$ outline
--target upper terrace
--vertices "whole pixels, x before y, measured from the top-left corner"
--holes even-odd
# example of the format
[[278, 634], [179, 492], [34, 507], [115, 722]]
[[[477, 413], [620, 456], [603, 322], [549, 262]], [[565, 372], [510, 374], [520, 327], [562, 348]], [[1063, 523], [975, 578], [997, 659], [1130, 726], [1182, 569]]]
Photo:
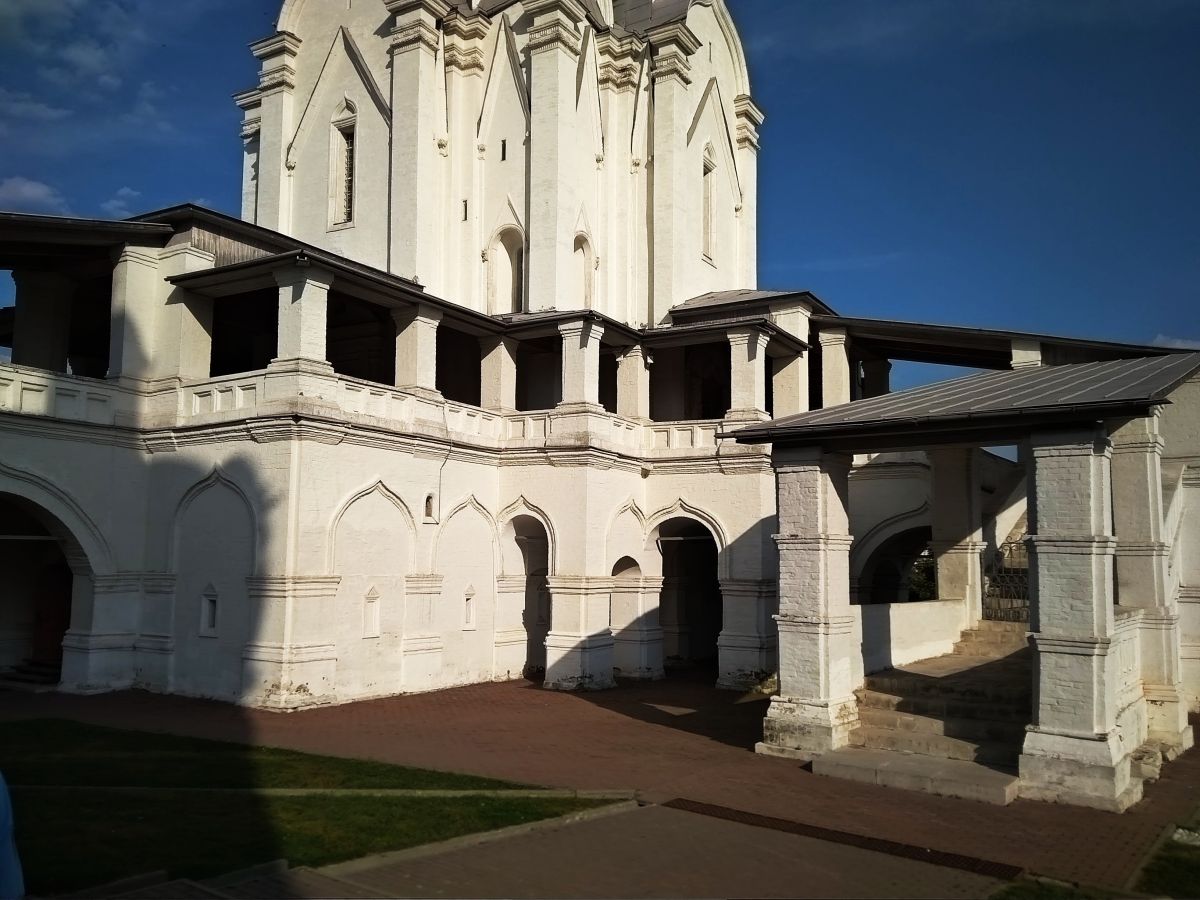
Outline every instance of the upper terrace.
[[417, 283], [346, 260], [271, 231], [196, 207], [182, 206], [122, 223], [0, 213], [0, 269], [12, 270], [17, 286], [16, 307], [0, 311], [0, 346], [12, 347], [12, 364], [0, 368], [0, 411], [158, 432], [297, 413], [356, 426], [453, 439], [492, 449], [586, 444], [631, 457], [705, 456], [713, 453], [725, 424], [760, 421], [886, 393], [893, 358], [994, 368], [1155, 353], [1153, 349], [1007, 332], [841, 318], [811, 293], [731, 292], [702, 296], [675, 308], [670, 325], [639, 330], [587, 309], [492, 316], [431, 296]]

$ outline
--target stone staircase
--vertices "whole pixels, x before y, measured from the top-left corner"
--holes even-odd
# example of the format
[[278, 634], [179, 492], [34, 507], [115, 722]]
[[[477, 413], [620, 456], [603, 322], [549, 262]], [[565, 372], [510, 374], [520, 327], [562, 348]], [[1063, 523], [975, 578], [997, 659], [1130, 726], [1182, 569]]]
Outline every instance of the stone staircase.
[[14, 690], [39, 691], [55, 690], [61, 679], [61, 664], [39, 662], [32, 660], [26, 660], [21, 664], [6, 670], [0, 670], [0, 686]]
[[1015, 800], [1017, 785], [1016, 770], [1027, 726], [1032, 716], [1032, 660], [1023, 623], [985, 622], [963, 634], [951, 654], [871, 674], [857, 693], [860, 725], [850, 736], [850, 747], [826, 754], [813, 762], [814, 773], [1001, 804]]

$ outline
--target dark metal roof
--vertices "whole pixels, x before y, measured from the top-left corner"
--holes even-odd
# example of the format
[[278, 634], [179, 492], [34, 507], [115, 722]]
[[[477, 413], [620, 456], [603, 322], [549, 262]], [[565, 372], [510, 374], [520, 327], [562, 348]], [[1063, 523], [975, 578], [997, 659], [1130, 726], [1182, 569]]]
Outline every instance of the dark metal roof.
[[1007, 369], [1011, 366], [1013, 340], [1023, 340], [1040, 344], [1066, 357], [1051, 361], [1065, 363], [1083, 362], [1096, 358], [1130, 358], [1163, 355], [1172, 351], [1160, 347], [1067, 337], [1002, 329], [958, 326], [869, 318], [814, 314], [811, 321], [820, 330], [839, 329], [846, 331], [856, 349], [870, 355], [891, 359], [959, 365], [975, 369], [984, 368]]
[[685, 301], [671, 308], [670, 313], [673, 318], [684, 318], [720, 310], [727, 307], [743, 305], [750, 306], [764, 305], [774, 300], [787, 299], [796, 299], [811, 303], [814, 312], [832, 316], [837, 315], [819, 297], [808, 291], [783, 291], [738, 289], [711, 292]]
[[615, 22], [634, 34], [643, 35], [649, 30], [656, 27], [685, 21], [694, 0], [613, 0], [613, 10]]
[[1142, 413], [1165, 398], [1174, 388], [1200, 370], [1200, 352], [983, 373], [784, 418], [732, 432], [738, 442], [819, 445], [835, 442], [863, 452], [917, 438], [934, 443], [970, 439], [971, 435], [986, 430], [1015, 437], [1031, 427], [1081, 423], [1109, 417]]

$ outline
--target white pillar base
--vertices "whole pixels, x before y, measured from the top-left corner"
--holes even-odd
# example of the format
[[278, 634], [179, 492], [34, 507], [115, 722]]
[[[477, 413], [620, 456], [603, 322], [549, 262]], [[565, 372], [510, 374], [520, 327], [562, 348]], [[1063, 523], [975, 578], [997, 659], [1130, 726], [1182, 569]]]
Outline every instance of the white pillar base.
[[1131, 776], [1131, 752], [1121, 747], [1120, 736], [1116, 731], [1107, 735], [1081, 736], [1054, 733], [1030, 726], [1019, 762], [1020, 779], [1019, 796], [1023, 798], [1095, 808], [1115, 812], [1123, 812], [1142, 798], [1142, 781]]
[[719, 674], [716, 686], [721, 689], [736, 690], [747, 690], [764, 689], [777, 679], [777, 651], [776, 640], [770, 636], [758, 634], [740, 634], [723, 631], [718, 638], [719, 658]]
[[764, 739], [754, 747], [757, 753], [809, 761], [825, 753], [849, 745], [849, 734], [859, 725], [857, 700], [854, 696], [826, 702], [777, 697], [772, 698], [764, 723]]
[[611, 634], [584, 636], [551, 632], [546, 639], [547, 658], [545, 684], [546, 689], [565, 691], [586, 690], [600, 690], [615, 687], [613, 675], [613, 639]]
[[335, 645], [329, 644], [283, 646], [285, 645], [252, 643], [246, 645], [243, 651], [242, 705], [278, 711], [286, 711], [338, 702], [335, 694], [337, 654]]
[[645, 680], [659, 680], [665, 677], [663, 658], [663, 633], [661, 628], [628, 628], [613, 636], [613, 664], [622, 678]]
[[507, 681], [522, 678], [525, 671], [528, 639], [523, 627], [496, 632], [494, 640], [493, 663], [493, 681]]
[[93, 694], [124, 690], [134, 686], [135, 635], [131, 633], [96, 634], [70, 630], [64, 635], [62, 669], [59, 690], [66, 693]]

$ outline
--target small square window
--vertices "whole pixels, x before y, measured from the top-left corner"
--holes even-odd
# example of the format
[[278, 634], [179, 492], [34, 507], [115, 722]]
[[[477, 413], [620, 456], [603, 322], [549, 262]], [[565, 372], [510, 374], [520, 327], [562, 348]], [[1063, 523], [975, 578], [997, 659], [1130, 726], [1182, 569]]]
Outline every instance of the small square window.
[[501, 143], [501, 152], [500, 156], [502, 162], [507, 160], [507, 140], [502, 138]]

